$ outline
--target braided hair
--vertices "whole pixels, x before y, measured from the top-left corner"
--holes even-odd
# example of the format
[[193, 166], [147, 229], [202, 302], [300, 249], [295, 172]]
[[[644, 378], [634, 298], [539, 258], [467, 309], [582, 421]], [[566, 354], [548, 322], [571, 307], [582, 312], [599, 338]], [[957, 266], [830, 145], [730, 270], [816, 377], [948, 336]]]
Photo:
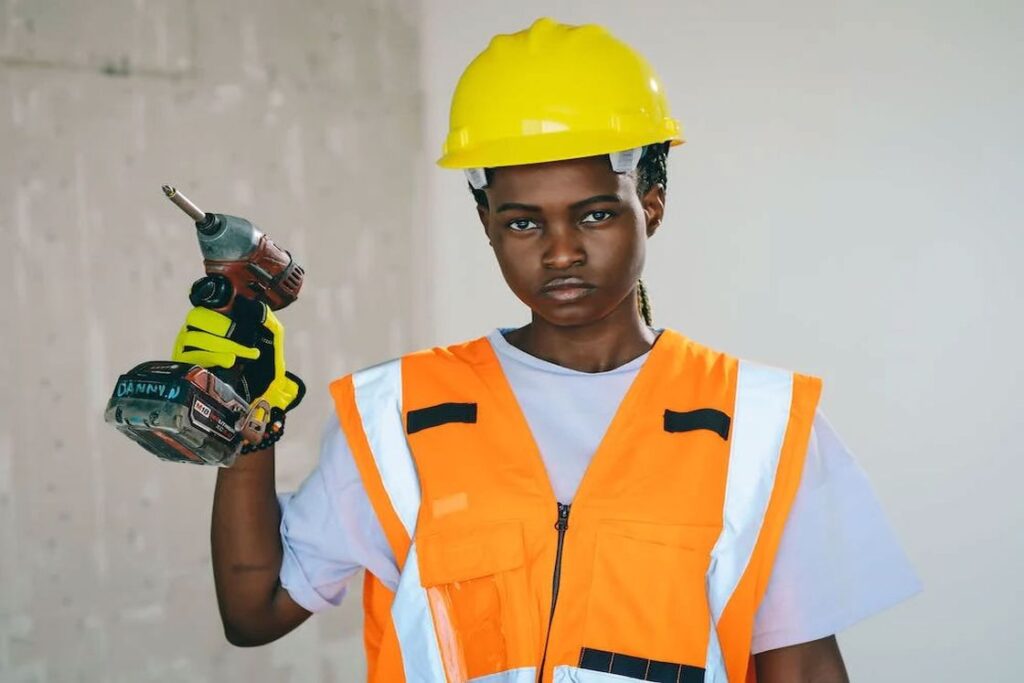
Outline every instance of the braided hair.
[[[649, 145], [645, 148], [637, 167], [636, 174], [636, 183], [638, 195], [642, 198], [651, 188], [660, 185], [663, 189], [667, 189], [667, 158], [670, 142]], [[648, 327], [653, 326], [653, 316], [649, 296], [645, 285], [641, 278], [638, 282], [637, 291], [637, 305], [642, 318]]]
[[[637, 194], [642, 198], [653, 186], [660, 185], [663, 189], [667, 187], [667, 158], [670, 142], [664, 142], [647, 145], [644, 149], [635, 172]], [[637, 306], [646, 325], [651, 326], [653, 321], [650, 300], [645, 286], [642, 280], [638, 280], [637, 293]], [[485, 191], [476, 189], [469, 185], [470, 190], [477, 204], [482, 207], [488, 208], [488, 200]], [[488, 185], [493, 181], [493, 168], [484, 168]]]

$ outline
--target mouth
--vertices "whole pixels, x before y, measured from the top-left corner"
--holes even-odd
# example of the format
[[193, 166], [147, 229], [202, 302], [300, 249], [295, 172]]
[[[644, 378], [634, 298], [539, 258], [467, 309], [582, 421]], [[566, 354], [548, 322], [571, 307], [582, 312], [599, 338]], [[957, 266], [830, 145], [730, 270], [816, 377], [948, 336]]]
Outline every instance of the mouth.
[[559, 277], [548, 281], [541, 289], [541, 294], [551, 299], [562, 302], [571, 302], [585, 297], [592, 293], [597, 287], [577, 277]]

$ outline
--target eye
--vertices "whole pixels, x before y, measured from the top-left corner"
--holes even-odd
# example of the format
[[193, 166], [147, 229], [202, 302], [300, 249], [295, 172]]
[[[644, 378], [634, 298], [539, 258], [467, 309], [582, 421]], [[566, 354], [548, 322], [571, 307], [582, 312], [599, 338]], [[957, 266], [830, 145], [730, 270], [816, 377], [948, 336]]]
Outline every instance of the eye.
[[531, 219], [524, 218], [513, 220], [506, 224], [507, 228], [514, 231], [525, 231], [539, 226]]
[[609, 211], [603, 210], [596, 210], [586, 213], [580, 222], [585, 223], [599, 223], [611, 219], [615, 214]]

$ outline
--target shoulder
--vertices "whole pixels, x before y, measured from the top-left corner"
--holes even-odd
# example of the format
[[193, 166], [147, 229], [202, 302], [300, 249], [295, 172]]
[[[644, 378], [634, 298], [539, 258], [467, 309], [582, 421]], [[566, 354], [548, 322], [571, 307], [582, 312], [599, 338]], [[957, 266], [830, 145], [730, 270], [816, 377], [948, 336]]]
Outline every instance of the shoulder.
[[820, 377], [804, 372], [775, 365], [769, 362], [742, 357], [701, 343], [674, 329], [665, 328], [663, 334], [678, 354], [710, 372], [715, 369], [720, 369], [730, 373], [743, 373], [754, 378], [762, 379], [774, 378], [778, 379], [793, 378], [809, 380], [813, 383], [821, 384]]
[[361, 385], [379, 382], [392, 375], [400, 375], [402, 366], [410, 364], [416, 365], [473, 364], [484, 362], [493, 357], [493, 351], [487, 336], [483, 336], [449, 345], [430, 347], [417, 350], [368, 366], [332, 380], [329, 384], [333, 394], [336, 386], [340, 387], [346, 384], [357, 383]]
[[816, 413], [800, 484], [783, 532], [767, 588], [756, 617], [752, 648], [754, 653], [810, 641], [824, 634], [841, 632], [854, 623], [907, 598], [921, 590], [921, 582], [900, 543], [867, 476], [820, 409]]

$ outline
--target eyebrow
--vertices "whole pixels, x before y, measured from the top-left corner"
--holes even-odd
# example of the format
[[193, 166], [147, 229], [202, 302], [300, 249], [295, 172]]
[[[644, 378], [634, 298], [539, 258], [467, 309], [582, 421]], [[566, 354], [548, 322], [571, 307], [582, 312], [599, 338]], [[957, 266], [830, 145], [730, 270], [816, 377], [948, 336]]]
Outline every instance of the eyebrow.
[[[570, 205], [570, 209], [574, 210], [593, 203], [608, 202], [620, 203], [621, 199], [618, 195], [610, 194], [602, 194], [593, 196]], [[513, 202], [502, 203], [496, 210], [496, 213], [513, 210], [518, 210], [534, 212], [540, 212], [541, 208], [539, 206]]]
[[610, 194], [604, 194], [602, 195], [596, 195], [570, 205], [570, 209], [577, 209], [590, 204], [607, 202], [620, 203], [621, 199], [618, 195]]
[[502, 204], [496, 209], [496, 213], [513, 210], [520, 210], [534, 212], [538, 212], [541, 210], [538, 206], [512, 202]]

